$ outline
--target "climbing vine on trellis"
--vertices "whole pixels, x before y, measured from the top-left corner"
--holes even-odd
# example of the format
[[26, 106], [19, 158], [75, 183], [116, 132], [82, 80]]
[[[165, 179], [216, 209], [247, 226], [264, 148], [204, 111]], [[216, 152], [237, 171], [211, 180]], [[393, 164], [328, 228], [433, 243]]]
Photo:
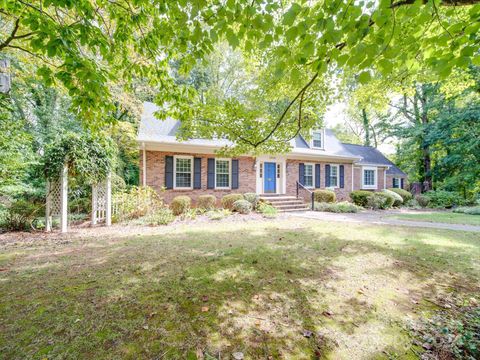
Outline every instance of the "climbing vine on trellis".
[[83, 134], [67, 133], [60, 137], [46, 148], [44, 156], [44, 168], [47, 179], [52, 180], [57, 179], [64, 164], [68, 165], [69, 176], [75, 177], [78, 180], [90, 185], [96, 184], [106, 179], [109, 173], [114, 169], [116, 160], [117, 150], [116, 144], [109, 138], [90, 134]]

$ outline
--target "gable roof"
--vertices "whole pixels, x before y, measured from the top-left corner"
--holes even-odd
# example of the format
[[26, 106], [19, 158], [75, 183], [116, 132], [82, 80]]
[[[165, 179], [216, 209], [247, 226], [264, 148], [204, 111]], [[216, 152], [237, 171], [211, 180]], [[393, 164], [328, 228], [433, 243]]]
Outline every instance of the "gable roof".
[[362, 159], [356, 164], [365, 165], [365, 164], [372, 165], [380, 165], [389, 166], [389, 167], [386, 173], [389, 175], [393, 175], [406, 176], [406, 174], [401, 170], [382, 153], [377, 149], [373, 147], [360, 145], [343, 143], [343, 144], [350, 152], [360, 156]]
[[[145, 102], [137, 137], [138, 143], [144, 143], [170, 145], [187, 145], [220, 148], [226, 146], [232, 146], [233, 142], [223, 139], [191, 139], [184, 141], [179, 141], [176, 136], [178, 130], [180, 126], [180, 121], [170, 118], [163, 120], [157, 119], [153, 114], [159, 109], [156, 104], [149, 102]], [[336, 158], [342, 158], [357, 161], [360, 157], [346, 149], [344, 145], [337, 139], [332, 130], [325, 128], [324, 137], [324, 149], [316, 149], [311, 147], [309, 143], [300, 135], [289, 142], [292, 147], [290, 154], [309, 157], [312, 156], [320, 156]]]

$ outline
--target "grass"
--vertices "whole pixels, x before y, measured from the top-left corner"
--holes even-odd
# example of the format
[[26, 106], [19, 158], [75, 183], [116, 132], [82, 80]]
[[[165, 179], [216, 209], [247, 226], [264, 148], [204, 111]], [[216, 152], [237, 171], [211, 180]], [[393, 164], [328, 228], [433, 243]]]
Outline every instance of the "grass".
[[439, 223], [459, 224], [480, 226], [480, 215], [475, 215], [465, 214], [449, 212], [433, 212], [429, 213], [403, 214], [393, 215], [389, 217], [400, 220], [415, 221], [421, 221]]
[[[0, 359], [48, 358], [74, 359], [79, 358], [114, 359], [162, 358], [169, 359], [228, 359], [232, 352], [242, 351], [247, 358], [334, 359], [357, 359], [418, 358], [418, 353], [405, 329], [406, 322], [432, 312], [432, 302], [452, 295], [470, 297], [478, 295], [480, 272], [480, 242], [476, 233], [401, 227], [367, 226], [351, 224], [347, 227], [332, 223], [291, 218], [266, 222], [254, 221], [245, 223], [223, 222], [200, 225], [160, 228], [158, 234], [149, 236], [128, 235], [120, 229], [115, 236], [94, 236], [94, 230], [72, 240], [23, 242], [1, 246], [0, 264]], [[303, 336], [304, 330], [312, 331], [312, 337]]]

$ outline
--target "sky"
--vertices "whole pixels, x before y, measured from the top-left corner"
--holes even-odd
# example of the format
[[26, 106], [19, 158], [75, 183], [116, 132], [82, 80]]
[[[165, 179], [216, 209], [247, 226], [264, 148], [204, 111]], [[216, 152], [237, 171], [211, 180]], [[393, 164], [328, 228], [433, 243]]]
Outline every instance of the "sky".
[[[346, 110], [346, 103], [340, 102], [332, 105], [328, 107], [325, 116], [325, 123], [327, 128], [331, 128], [338, 124], [341, 124], [345, 122]], [[395, 153], [395, 146], [391, 143], [383, 143], [378, 146], [378, 149], [386, 155], [390, 155]]]

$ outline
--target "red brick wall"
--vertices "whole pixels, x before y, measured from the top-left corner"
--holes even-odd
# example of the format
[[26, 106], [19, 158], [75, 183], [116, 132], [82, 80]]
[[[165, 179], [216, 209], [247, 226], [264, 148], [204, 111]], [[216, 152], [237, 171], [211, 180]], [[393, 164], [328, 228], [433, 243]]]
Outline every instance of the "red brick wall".
[[403, 178], [404, 180], [404, 184], [403, 188], [405, 189], [407, 185], [407, 182], [406, 177], [395, 175], [388, 175], [387, 173], [387, 188], [393, 188], [393, 178]]
[[[219, 201], [222, 196], [231, 193], [237, 193], [256, 192], [255, 185], [255, 171], [253, 167], [254, 163], [253, 158], [249, 157], [239, 157], [239, 189], [223, 190], [207, 189], [207, 159], [215, 157], [214, 155], [183, 153], [175, 153], [155, 151], [146, 151], [146, 162], [147, 166], [146, 175], [146, 185], [152, 187], [161, 194], [165, 202], [169, 203], [175, 196], [182, 195], [188, 195], [195, 201], [199, 195], [210, 194], [215, 195]], [[187, 155], [201, 158], [201, 189], [183, 190], [169, 189], [161, 192], [165, 185], [165, 155]], [[143, 156], [141, 153], [140, 160], [140, 184], [143, 184]]]
[[[362, 178], [363, 174], [362, 167], [358, 166], [354, 167], [354, 190], [362, 190]], [[383, 168], [377, 168], [377, 187], [376, 191], [380, 191], [380, 190], [384, 189], [384, 185], [385, 179], [384, 175], [385, 169]], [[387, 185], [388, 183], [388, 175], [387, 177]]]
[[[309, 163], [320, 164], [321, 189], [325, 189], [325, 165], [334, 163], [319, 162], [299, 160], [287, 160], [286, 167], [287, 182], [286, 183], [286, 191], [288, 195], [296, 195], [296, 182], [299, 178], [299, 163]], [[335, 163], [339, 165], [344, 165], [344, 188], [336, 188], [335, 191], [338, 201], [344, 201], [349, 199], [349, 194], [352, 190], [352, 164], [344, 163]], [[309, 194], [305, 192], [308, 195]]]

